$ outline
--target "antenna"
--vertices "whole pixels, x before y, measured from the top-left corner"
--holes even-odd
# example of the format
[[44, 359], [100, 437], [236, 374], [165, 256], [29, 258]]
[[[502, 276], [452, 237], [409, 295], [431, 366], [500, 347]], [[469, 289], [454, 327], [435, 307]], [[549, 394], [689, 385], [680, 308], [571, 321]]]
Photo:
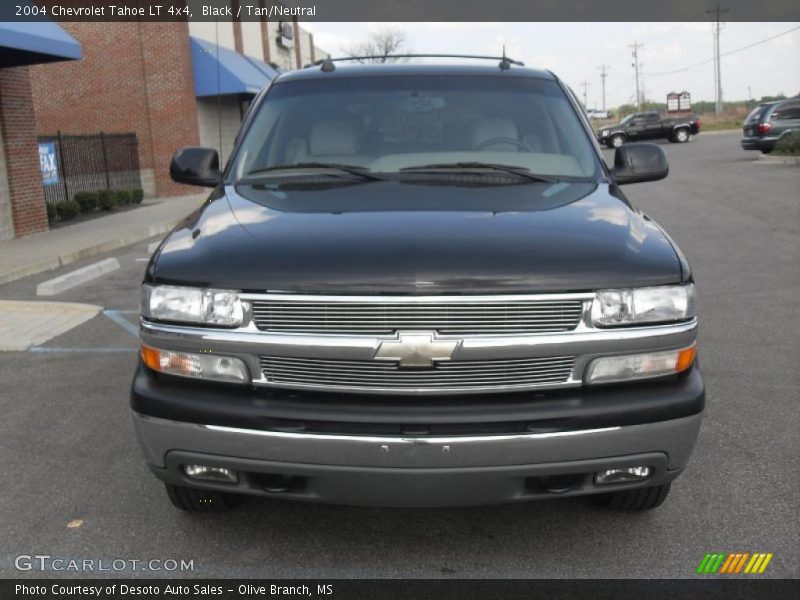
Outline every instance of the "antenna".
[[502, 70], [507, 70], [511, 68], [511, 64], [506, 55], [505, 44], [502, 47], [502, 57], [498, 67]]

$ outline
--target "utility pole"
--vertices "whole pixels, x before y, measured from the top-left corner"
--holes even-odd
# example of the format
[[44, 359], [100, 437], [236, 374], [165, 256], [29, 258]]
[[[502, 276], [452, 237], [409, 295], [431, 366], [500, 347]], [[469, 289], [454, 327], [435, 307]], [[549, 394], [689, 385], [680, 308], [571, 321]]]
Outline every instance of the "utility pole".
[[633, 64], [632, 65], [635, 70], [636, 100], [637, 110], [642, 110], [642, 99], [640, 91], [640, 73], [639, 54], [639, 50], [645, 46], [635, 41], [634, 44], [628, 46], [632, 49]]
[[606, 93], [605, 95], [606, 88], [606, 78], [608, 74], [607, 70], [608, 66], [604, 64], [599, 67], [601, 71], [600, 78], [601, 76], [602, 98], [602, 110], [605, 111], [606, 109]]
[[722, 111], [722, 97], [721, 74], [720, 51], [720, 40], [721, 16], [729, 11], [729, 8], [722, 9], [718, 2], [715, 9], [706, 11], [709, 14], [714, 15], [716, 21], [714, 38], [715, 94], [715, 112], [719, 115]]
[[587, 93], [587, 89], [590, 84], [588, 81], [585, 80], [579, 84], [583, 87], [583, 99], [584, 109], [588, 109]]

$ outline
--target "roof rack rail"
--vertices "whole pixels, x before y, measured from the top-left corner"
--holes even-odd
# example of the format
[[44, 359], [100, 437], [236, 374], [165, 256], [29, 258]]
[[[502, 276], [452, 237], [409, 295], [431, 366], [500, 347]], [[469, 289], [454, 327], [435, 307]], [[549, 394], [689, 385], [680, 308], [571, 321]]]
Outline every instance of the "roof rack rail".
[[443, 58], [466, 59], [491, 60], [498, 60], [500, 70], [508, 70], [512, 65], [525, 66], [522, 61], [515, 60], [505, 55], [505, 47], [502, 56], [467, 55], [453, 54], [403, 54], [373, 55], [342, 57], [333, 58], [329, 57], [315, 61], [313, 63], [305, 65], [305, 69], [314, 66], [319, 66], [323, 72], [335, 71], [335, 62], [340, 62], [383, 59], [418, 58]]

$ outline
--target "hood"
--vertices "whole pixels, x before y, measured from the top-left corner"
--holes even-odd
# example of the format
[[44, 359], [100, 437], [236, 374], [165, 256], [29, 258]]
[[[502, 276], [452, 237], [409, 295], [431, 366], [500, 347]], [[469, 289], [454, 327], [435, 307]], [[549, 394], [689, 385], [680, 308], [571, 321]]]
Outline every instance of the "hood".
[[418, 184], [388, 181], [380, 182], [273, 187], [242, 185], [219, 190], [170, 234], [152, 260], [147, 278], [158, 283], [226, 288], [253, 292], [276, 291], [316, 293], [503, 293], [585, 291], [601, 288], [670, 284], [681, 281], [681, 267], [675, 250], [657, 225], [631, 207], [606, 184], [584, 183], [489, 185]]

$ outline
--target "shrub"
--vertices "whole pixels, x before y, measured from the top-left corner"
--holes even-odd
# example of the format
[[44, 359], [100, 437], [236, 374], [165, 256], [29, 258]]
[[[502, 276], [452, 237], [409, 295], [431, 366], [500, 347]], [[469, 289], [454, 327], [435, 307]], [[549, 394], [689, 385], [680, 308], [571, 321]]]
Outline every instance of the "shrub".
[[97, 192], [98, 205], [101, 210], [109, 211], [113, 209], [115, 205], [116, 198], [112, 190], [104, 189]]
[[121, 206], [127, 205], [131, 203], [131, 197], [129, 191], [125, 189], [121, 189], [117, 190], [114, 190], [113, 193], [116, 205]]
[[74, 219], [73, 218], [80, 213], [80, 205], [74, 201], [60, 202], [56, 207], [56, 212], [59, 219], [63, 221]]
[[141, 204], [143, 200], [144, 196], [144, 191], [141, 189], [130, 189], [131, 196], [131, 200], [133, 204]]
[[82, 213], [88, 213], [93, 211], [97, 208], [98, 202], [97, 193], [84, 191], [76, 193], [73, 200], [78, 204]]
[[776, 144], [773, 153], [780, 155], [791, 155], [796, 156], [800, 155], [800, 131], [793, 131], [782, 136]]
[[55, 220], [56, 222], [57, 214], [55, 205], [47, 203], [46, 206], [48, 222], [51, 225]]

